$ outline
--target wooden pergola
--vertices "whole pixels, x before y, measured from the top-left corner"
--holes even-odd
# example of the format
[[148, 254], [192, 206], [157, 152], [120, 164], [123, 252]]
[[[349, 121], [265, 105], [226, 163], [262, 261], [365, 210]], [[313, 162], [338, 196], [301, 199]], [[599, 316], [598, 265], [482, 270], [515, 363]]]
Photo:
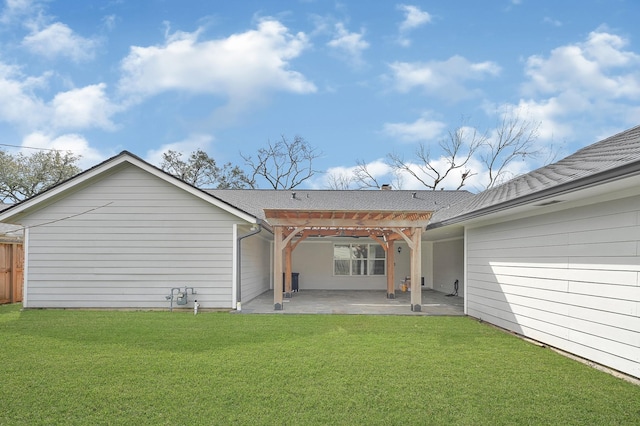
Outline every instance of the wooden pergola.
[[[300, 242], [309, 237], [333, 237], [337, 236], [358, 237], [367, 237], [379, 243], [387, 254], [387, 298], [395, 298], [394, 273], [394, 241], [403, 240], [409, 245], [411, 253], [411, 311], [421, 311], [421, 241], [422, 233], [431, 218], [432, 212], [428, 211], [367, 211], [264, 209], [265, 215], [274, 232], [274, 310], [283, 310], [283, 296], [287, 298], [291, 297], [292, 252]], [[284, 292], [279, 291], [279, 283], [284, 271], [285, 279]]]

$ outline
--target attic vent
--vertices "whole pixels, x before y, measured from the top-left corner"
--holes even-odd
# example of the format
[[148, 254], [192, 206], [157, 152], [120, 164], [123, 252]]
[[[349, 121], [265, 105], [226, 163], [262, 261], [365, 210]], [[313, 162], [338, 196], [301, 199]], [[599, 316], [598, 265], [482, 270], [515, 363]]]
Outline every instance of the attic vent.
[[415, 200], [417, 193], [416, 192], [412, 192], [412, 198], [414, 198]]
[[292, 192], [291, 194], [291, 198], [294, 199], [296, 199], [296, 192]]
[[536, 206], [546, 206], [563, 202], [563, 200], [552, 200], [544, 202], [537, 204], [534, 205]]
[[380, 188], [382, 190], [391, 190], [392, 188], [390, 184], [382, 184]]

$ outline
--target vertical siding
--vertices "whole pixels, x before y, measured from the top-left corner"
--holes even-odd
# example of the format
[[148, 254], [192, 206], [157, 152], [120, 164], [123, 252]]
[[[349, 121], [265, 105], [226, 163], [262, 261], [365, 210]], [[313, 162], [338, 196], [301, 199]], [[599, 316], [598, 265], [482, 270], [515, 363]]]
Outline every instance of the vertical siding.
[[471, 315], [640, 378], [640, 197], [636, 196], [615, 201], [467, 230], [467, 313]]
[[459, 280], [459, 287], [458, 294], [462, 297], [464, 286], [464, 239], [457, 239], [448, 241], [436, 242], [433, 245], [433, 274], [434, 280], [432, 289], [449, 294], [454, 292], [454, 281]]
[[165, 298], [173, 287], [194, 287], [198, 294], [190, 298], [189, 307], [196, 298], [203, 308], [231, 308], [232, 246], [232, 224], [237, 218], [160, 179], [132, 166], [127, 166], [29, 215], [23, 222], [30, 227], [28, 283], [28, 307], [167, 308], [169, 303]]

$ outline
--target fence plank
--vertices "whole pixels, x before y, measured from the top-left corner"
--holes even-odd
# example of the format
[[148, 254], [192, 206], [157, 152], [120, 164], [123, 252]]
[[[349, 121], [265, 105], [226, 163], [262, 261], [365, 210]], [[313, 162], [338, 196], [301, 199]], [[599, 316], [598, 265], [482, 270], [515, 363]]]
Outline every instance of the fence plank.
[[14, 243], [4, 243], [0, 242], [0, 304], [13, 303], [17, 303], [22, 301], [23, 295], [24, 264], [24, 253], [22, 244]]

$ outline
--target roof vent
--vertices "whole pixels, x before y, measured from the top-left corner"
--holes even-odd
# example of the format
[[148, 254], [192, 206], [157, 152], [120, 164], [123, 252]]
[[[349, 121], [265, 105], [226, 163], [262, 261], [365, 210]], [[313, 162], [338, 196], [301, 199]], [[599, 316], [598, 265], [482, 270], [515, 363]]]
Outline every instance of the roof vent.
[[294, 199], [296, 199], [296, 192], [292, 192], [291, 194], [291, 198]]
[[380, 188], [382, 190], [391, 190], [392, 188], [390, 184], [382, 184]]
[[416, 192], [412, 192], [411, 194], [413, 199], [417, 198], [417, 194]]

